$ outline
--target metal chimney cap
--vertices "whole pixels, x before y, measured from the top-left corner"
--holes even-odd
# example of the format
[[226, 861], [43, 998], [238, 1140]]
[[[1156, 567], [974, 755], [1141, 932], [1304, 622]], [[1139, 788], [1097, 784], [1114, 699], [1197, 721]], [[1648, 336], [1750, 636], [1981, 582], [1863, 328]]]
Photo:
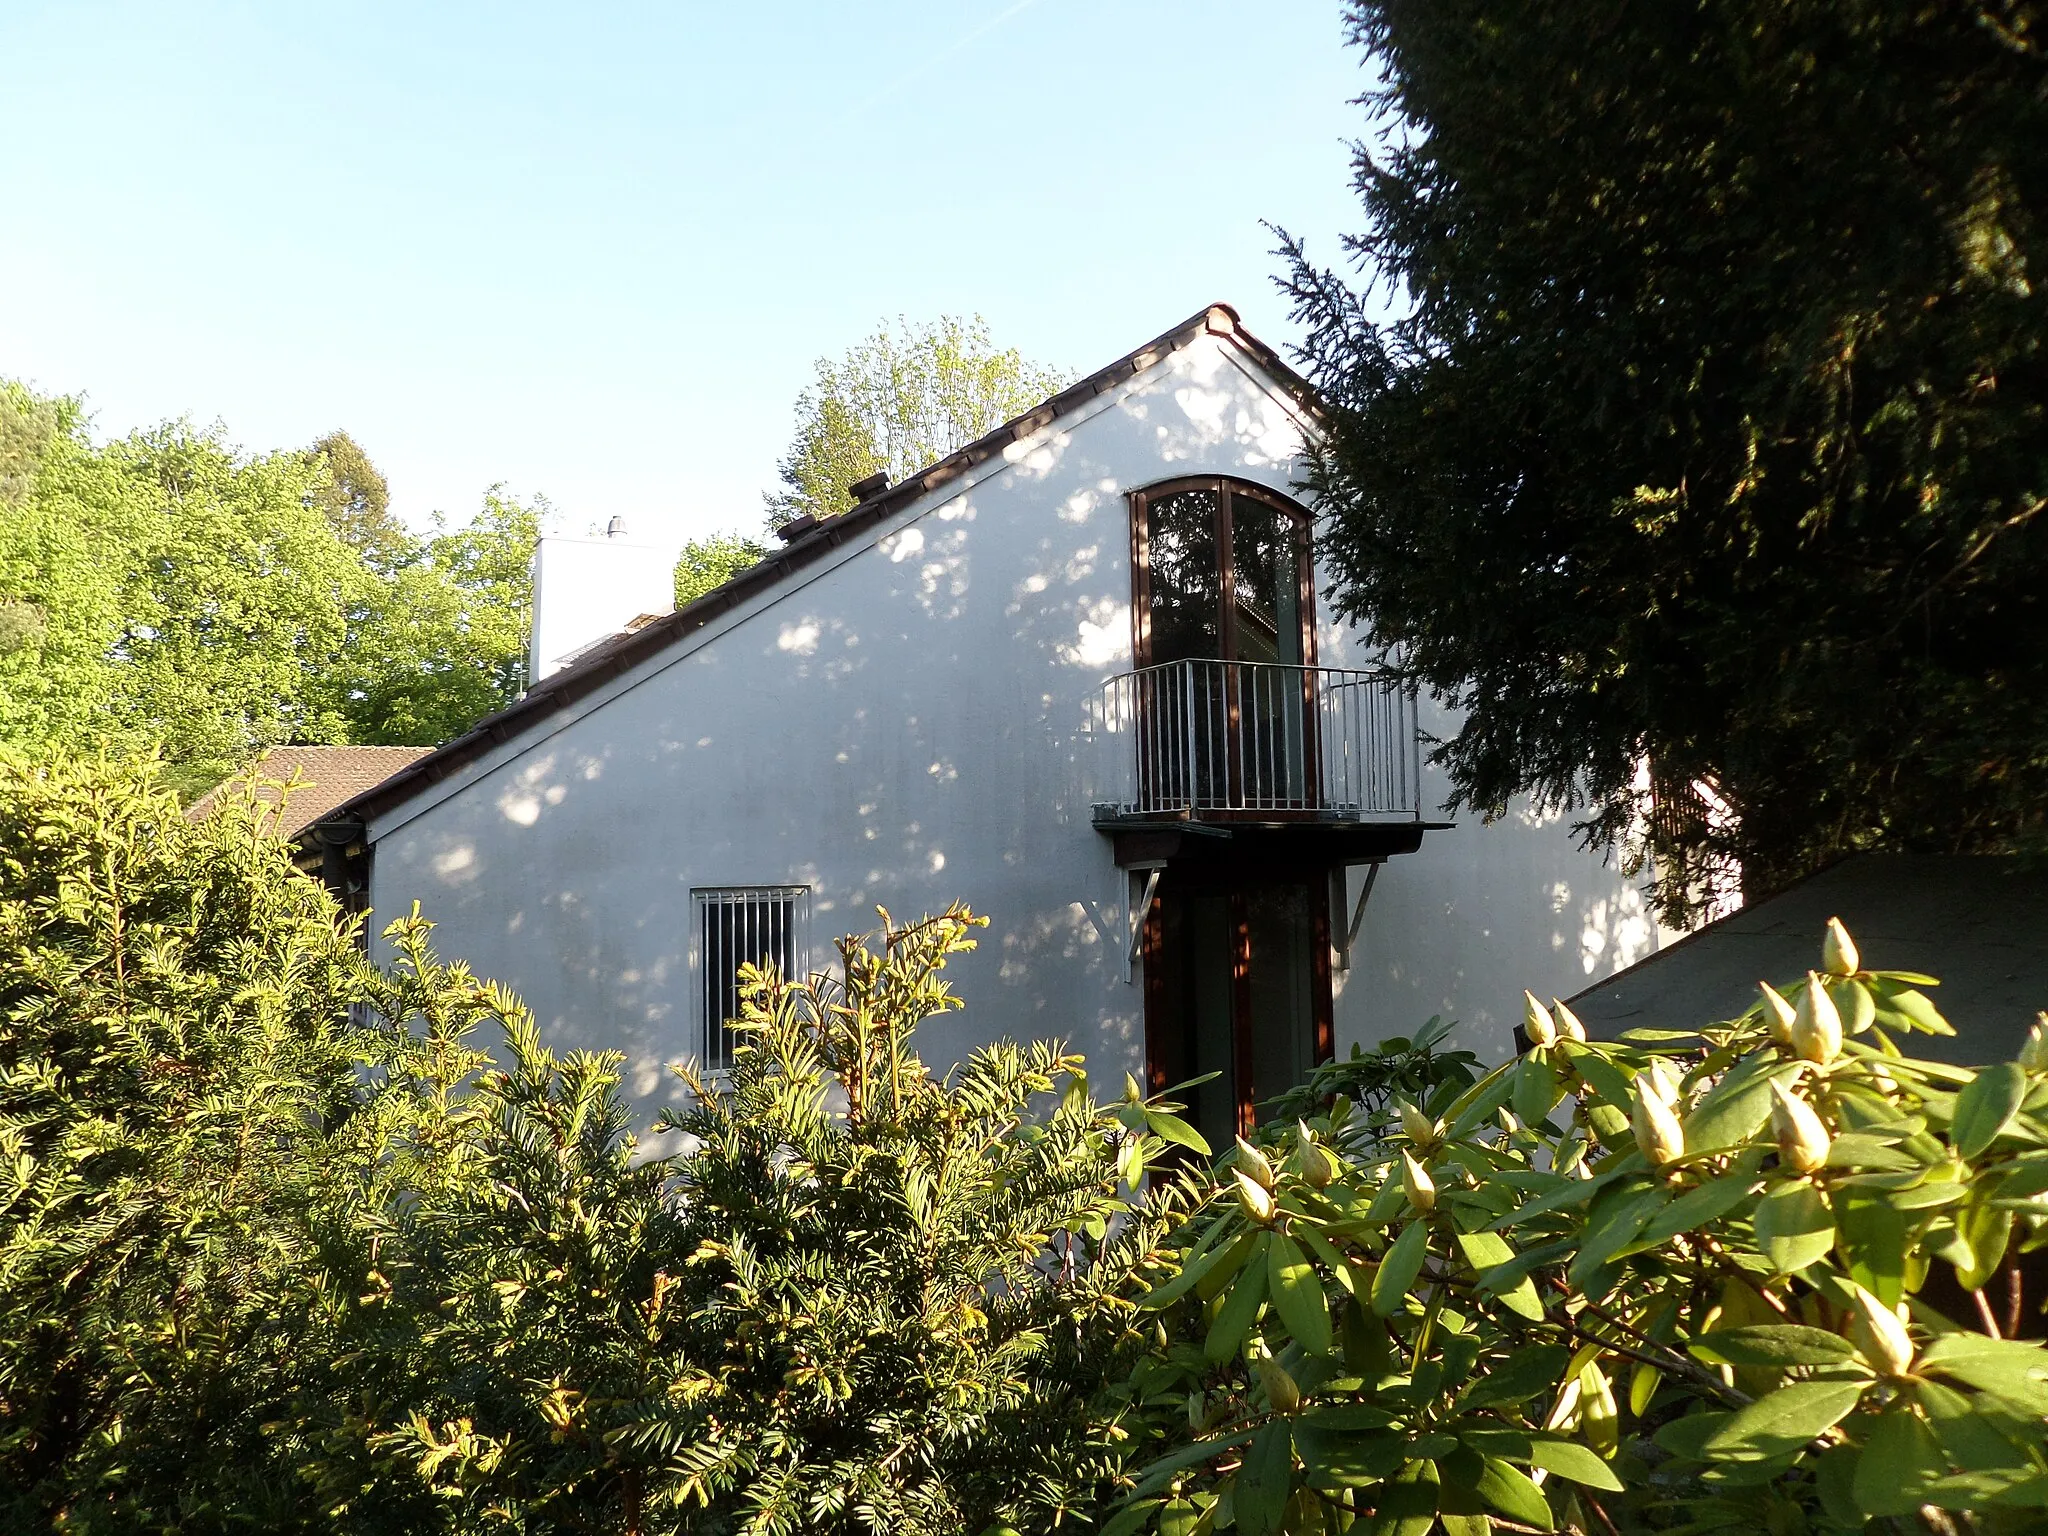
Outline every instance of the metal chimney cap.
[[625, 537], [627, 533], [627, 526], [622, 516], [614, 515], [610, 519], [606, 526], [604, 536], [609, 539], [616, 539]]

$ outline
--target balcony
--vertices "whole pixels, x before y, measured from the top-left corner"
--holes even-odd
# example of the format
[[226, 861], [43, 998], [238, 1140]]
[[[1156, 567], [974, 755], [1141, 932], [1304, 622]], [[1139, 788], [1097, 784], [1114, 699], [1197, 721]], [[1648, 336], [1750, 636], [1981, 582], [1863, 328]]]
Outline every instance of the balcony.
[[1155, 822], [1356, 825], [1421, 819], [1420, 737], [1414, 692], [1404, 680], [1383, 672], [1216, 660], [1180, 660], [1117, 675], [1104, 686], [1093, 731], [1101, 755], [1094, 820], [1106, 830]]

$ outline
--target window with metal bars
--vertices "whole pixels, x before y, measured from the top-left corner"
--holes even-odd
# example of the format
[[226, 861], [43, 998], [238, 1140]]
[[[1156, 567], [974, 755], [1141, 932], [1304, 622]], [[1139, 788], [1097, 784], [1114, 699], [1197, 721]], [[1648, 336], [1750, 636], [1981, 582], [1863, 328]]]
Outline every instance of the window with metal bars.
[[738, 971], [747, 964], [776, 967], [785, 977], [801, 977], [806, 963], [804, 936], [808, 891], [806, 887], [748, 887], [693, 890], [697, 919], [696, 970], [701, 1013], [704, 1066], [711, 1071], [731, 1067], [736, 1037], [729, 1024], [741, 1011]]

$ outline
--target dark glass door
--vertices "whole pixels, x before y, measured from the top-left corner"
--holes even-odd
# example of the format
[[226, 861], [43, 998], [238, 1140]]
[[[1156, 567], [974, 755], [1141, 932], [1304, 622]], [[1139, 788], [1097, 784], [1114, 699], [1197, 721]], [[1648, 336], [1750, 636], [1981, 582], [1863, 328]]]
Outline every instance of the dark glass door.
[[1147, 920], [1145, 972], [1149, 1077], [1154, 1090], [1213, 1072], [1215, 1078], [1188, 1093], [1190, 1118], [1217, 1149], [1255, 1124], [1259, 1104], [1300, 1083], [1331, 1048], [1326, 880], [1282, 878], [1230, 882], [1171, 874], [1162, 879]]
[[1139, 674], [1137, 698], [1148, 803], [1268, 811], [1310, 810], [1315, 804], [1312, 676], [1303, 669], [1314, 663], [1308, 516], [1272, 493], [1221, 479], [1207, 482], [1178, 482], [1139, 493], [1134, 502], [1134, 606]]

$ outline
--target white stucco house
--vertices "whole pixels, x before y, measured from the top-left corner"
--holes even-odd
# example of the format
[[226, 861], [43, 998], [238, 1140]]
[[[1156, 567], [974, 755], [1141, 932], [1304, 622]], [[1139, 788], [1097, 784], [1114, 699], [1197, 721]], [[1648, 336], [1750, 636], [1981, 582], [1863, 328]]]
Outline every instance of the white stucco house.
[[630, 1089], [651, 1106], [676, 1092], [668, 1062], [725, 1057], [733, 967], [759, 954], [798, 969], [830, 959], [832, 937], [964, 899], [993, 922], [952, 976], [968, 1007], [928, 1025], [922, 1053], [939, 1064], [999, 1035], [1067, 1037], [1109, 1084], [1126, 1068], [1157, 1086], [1216, 1070], [1196, 1109], [1211, 1134], [1226, 1133], [1319, 1058], [1445, 1014], [1482, 1054], [1506, 1054], [1523, 986], [1566, 997], [1654, 950], [1658, 935], [1641, 893], [1550, 817], [1449, 820], [1420, 736], [1446, 723], [1380, 670], [1372, 642], [1324, 613], [1298, 483], [1316, 412], [1306, 384], [1221, 305], [1211, 307], [916, 476], [858, 487], [854, 510], [791, 532], [786, 547], [712, 595], [586, 648], [510, 708], [334, 812], [323, 833], [345, 849], [358, 897], [389, 917], [420, 901], [443, 949], [518, 990], [555, 1043], [625, 1051]]

